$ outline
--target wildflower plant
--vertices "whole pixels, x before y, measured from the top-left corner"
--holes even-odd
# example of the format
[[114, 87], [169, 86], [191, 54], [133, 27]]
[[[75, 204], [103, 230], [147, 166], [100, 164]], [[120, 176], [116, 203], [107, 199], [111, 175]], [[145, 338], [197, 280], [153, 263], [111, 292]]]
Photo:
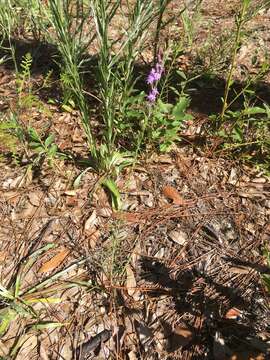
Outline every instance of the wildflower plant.
[[148, 142], [152, 142], [154, 145], [158, 145], [160, 151], [165, 152], [170, 150], [175, 141], [180, 140], [179, 136], [179, 132], [184, 122], [192, 119], [192, 115], [185, 113], [190, 102], [190, 98], [182, 93], [181, 94], [175, 90], [178, 96], [178, 101], [175, 105], [163, 102], [162, 98], [157, 98], [160, 94], [158, 90], [158, 83], [162, 80], [162, 76], [165, 72], [165, 70], [161, 54], [159, 54], [157, 63], [151, 69], [147, 77], [146, 82], [150, 87], [150, 90], [146, 98], [149, 105], [149, 113], [145, 116], [145, 120], [142, 132], [148, 136], [145, 137]]
[[164, 67], [161, 60], [161, 56], [159, 54], [159, 60], [156, 64], [155, 67], [152, 68], [147, 78], [147, 84], [151, 86], [151, 89], [147, 97], [147, 98], [150, 103], [154, 103], [156, 100], [159, 93], [158, 89], [157, 88], [158, 83], [161, 78], [164, 71]]

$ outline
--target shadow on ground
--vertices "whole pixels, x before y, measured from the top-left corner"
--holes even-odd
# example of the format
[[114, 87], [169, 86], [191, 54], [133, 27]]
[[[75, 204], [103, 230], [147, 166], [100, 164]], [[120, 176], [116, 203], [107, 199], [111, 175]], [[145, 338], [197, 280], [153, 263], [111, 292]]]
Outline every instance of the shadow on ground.
[[[201, 74], [202, 76], [190, 83], [188, 90], [192, 99], [191, 104], [191, 110], [204, 115], [218, 114], [220, 112], [222, 105], [221, 99], [224, 93], [225, 84], [224, 79], [217, 77], [219, 76]], [[59, 77], [60, 71], [58, 64], [62, 59], [55, 45], [44, 42], [33, 41], [29, 40], [13, 40], [17, 62], [19, 64], [25, 54], [29, 52], [32, 56], [33, 62], [31, 71], [33, 75], [45, 74], [50, 70], [54, 70], [54, 77]], [[270, 84], [261, 81], [250, 87], [255, 93], [255, 105], [259, 105], [265, 102], [270, 104]], [[87, 65], [91, 70], [87, 74], [86, 83], [87, 91], [93, 91], [97, 86], [95, 72], [96, 74], [97, 56], [90, 56], [86, 55]], [[138, 90], [147, 90], [145, 79], [150, 68], [151, 64], [141, 64], [135, 66], [134, 74], [135, 78], [139, 74], [143, 75], [137, 83]], [[232, 96], [228, 99], [231, 101], [234, 95], [240, 92], [247, 84], [244, 82], [236, 82], [233, 85], [231, 91]], [[176, 88], [180, 87], [181, 78], [176, 73], [172, 75], [171, 81], [171, 85]], [[232, 107], [232, 111], [243, 107], [244, 99], [241, 95]], [[14, 65], [11, 59], [4, 64], [5, 69], [14, 70]], [[0, 58], [8, 53], [0, 49]], [[186, 74], [188, 78], [194, 73]], [[173, 94], [169, 95], [173, 100]]]
[[[165, 326], [172, 335], [170, 338], [170, 347], [169, 352], [180, 350], [183, 357], [185, 351], [193, 353], [192, 359], [217, 359], [217, 346], [221, 347], [221, 351], [227, 356], [231, 356], [236, 353], [244, 351], [255, 352], [265, 352], [269, 351], [269, 345], [261, 340], [258, 336], [258, 329], [261, 320], [254, 311], [254, 304], [243, 296], [240, 290], [229, 286], [217, 283], [213, 278], [195, 270], [187, 270], [172, 278], [172, 271], [162, 263], [144, 258], [141, 263], [141, 276], [154, 285], [154, 287], [166, 289], [172, 298], [173, 306], [179, 318], [189, 319], [191, 323], [187, 324], [189, 329], [194, 335], [191, 342], [181, 347], [181, 341], [176, 338], [180, 336], [173, 332], [172, 325], [166, 322]], [[243, 309], [241, 316], [236, 316], [234, 319], [226, 317], [226, 312], [233, 308]], [[193, 324], [196, 317], [202, 319], [202, 326], [199, 330], [194, 328]], [[150, 297], [156, 298], [160, 295], [160, 291], [154, 291], [149, 293]], [[217, 333], [224, 342], [223, 347], [216, 339]]]

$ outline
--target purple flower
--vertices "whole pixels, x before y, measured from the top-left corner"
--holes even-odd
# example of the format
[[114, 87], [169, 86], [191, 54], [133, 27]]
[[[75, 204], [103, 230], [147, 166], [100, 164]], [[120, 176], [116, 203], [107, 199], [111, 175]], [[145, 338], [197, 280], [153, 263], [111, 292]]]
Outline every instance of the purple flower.
[[154, 89], [153, 87], [147, 97], [148, 101], [151, 102], [155, 102], [156, 98], [159, 93], [157, 89], [157, 88], [154, 87]]
[[157, 63], [155, 67], [156, 68], [152, 68], [147, 78], [147, 84], [149, 84], [151, 85], [160, 80], [161, 77], [164, 70], [163, 66], [159, 63]]
[[158, 82], [161, 78], [163, 71], [164, 73], [164, 68], [162, 64], [161, 56], [159, 56], [158, 59], [158, 61], [155, 66], [151, 69], [146, 81], [149, 86], [150, 84], [151, 88], [151, 89], [148, 95], [147, 96], [147, 100], [152, 103], [156, 101], [157, 96], [159, 93], [157, 89], [157, 84]]
[[147, 84], [152, 84], [157, 81], [160, 80], [161, 76], [162, 75], [158, 72], [156, 72], [156, 71], [153, 67], [150, 72], [147, 79]]

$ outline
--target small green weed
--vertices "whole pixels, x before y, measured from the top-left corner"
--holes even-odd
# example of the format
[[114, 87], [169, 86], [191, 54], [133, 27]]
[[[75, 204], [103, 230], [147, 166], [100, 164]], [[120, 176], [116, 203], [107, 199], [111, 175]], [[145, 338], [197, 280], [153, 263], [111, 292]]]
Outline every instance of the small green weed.
[[58, 150], [58, 148], [54, 141], [54, 135], [51, 134], [46, 137], [43, 139], [38, 133], [35, 129], [30, 127], [27, 132], [28, 138], [28, 145], [30, 149], [34, 151], [37, 156], [34, 158], [33, 163], [36, 164], [40, 164], [43, 159], [45, 158], [48, 162], [51, 167], [53, 165], [53, 161], [56, 157], [58, 155], [62, 155]]
[[16, 133], [18, 129], [16, 122], [12, 121], [12, 119], [8, 120], [6, 120], [4, 116], [0, 122], [0, 134], [1, 152], [11, 152], [14, 158], [16, 157], [18, 142], [18, 138], [16, 134]]
[[[28, 160], [33, 166], [40, 166], [45, 158], [52, 167], [55, 157], [61, 155], [54, 141], [54, 135], [50, 134], [40, 135], [37, 131], [31, 124], [31, 120], [26, 123], [21, 119], [27, 111], [33, 108], [33, 107], [46, 116], [51, 118], [51, 113], [48, 107], [41, 102], [36, 94], [40, 89], [46, 86], [50, 80], [51, 72], [48, 73], [43, 82], [40, 88], [34, 91], [31, 82], [31, 75], [32, 57], [30, 53], [27, 53], [22, 59], [20, 66], [20, 69], [17, 73], [16, 79], [18, 99], [15, 110], [9, 114], [9, 120], [4, 120], [0, 125], [0, 138], [6, 149], [12, 153], [14, 158], [18, 156], [18, 149], [20, 144]], [[35, 154], [35, 156], [31, 155], [32, 150]]]
[[185, 96], [180, 96], [176, 104], [165, 103], [159, 99], [153, 111], [151, 120], [149, 124], [148, 135], [147, 139], [151, 141], [155, 144], [159, 144], [159, 150], [162, 152], [166, 152], [170, 150], [172, 145], [176, 142], [180, 140], [179, 136], [179, 132], [184, 122], [192, 119], [193, 117], [185, 112], [189, 105], [190, 101], [189, 97]]

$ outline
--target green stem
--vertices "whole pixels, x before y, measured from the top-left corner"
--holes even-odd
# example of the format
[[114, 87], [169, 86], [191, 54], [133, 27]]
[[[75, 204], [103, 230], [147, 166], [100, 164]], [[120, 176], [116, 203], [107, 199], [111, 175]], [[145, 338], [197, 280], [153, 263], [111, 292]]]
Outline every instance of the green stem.
[[228, 108], [228, 97], [232, 83], [232, 79], [233, 73], [235, 69], [237, 53], [238, 50], [241, 37], [241, 33], [242, 27], [245, 21], [245, 19], [244, 19], [248, 5], [248, 1], [243, 0], [243, 4], [239, 18], [237, 20], [237, 28], [234, 46], [232, 55], [231, 60], [230, 68], [226, 81], [225, 89], [224, 94], [223, 105], [220, 117], [221, 121], [222, 122], [223, 122], [225, 113]]

